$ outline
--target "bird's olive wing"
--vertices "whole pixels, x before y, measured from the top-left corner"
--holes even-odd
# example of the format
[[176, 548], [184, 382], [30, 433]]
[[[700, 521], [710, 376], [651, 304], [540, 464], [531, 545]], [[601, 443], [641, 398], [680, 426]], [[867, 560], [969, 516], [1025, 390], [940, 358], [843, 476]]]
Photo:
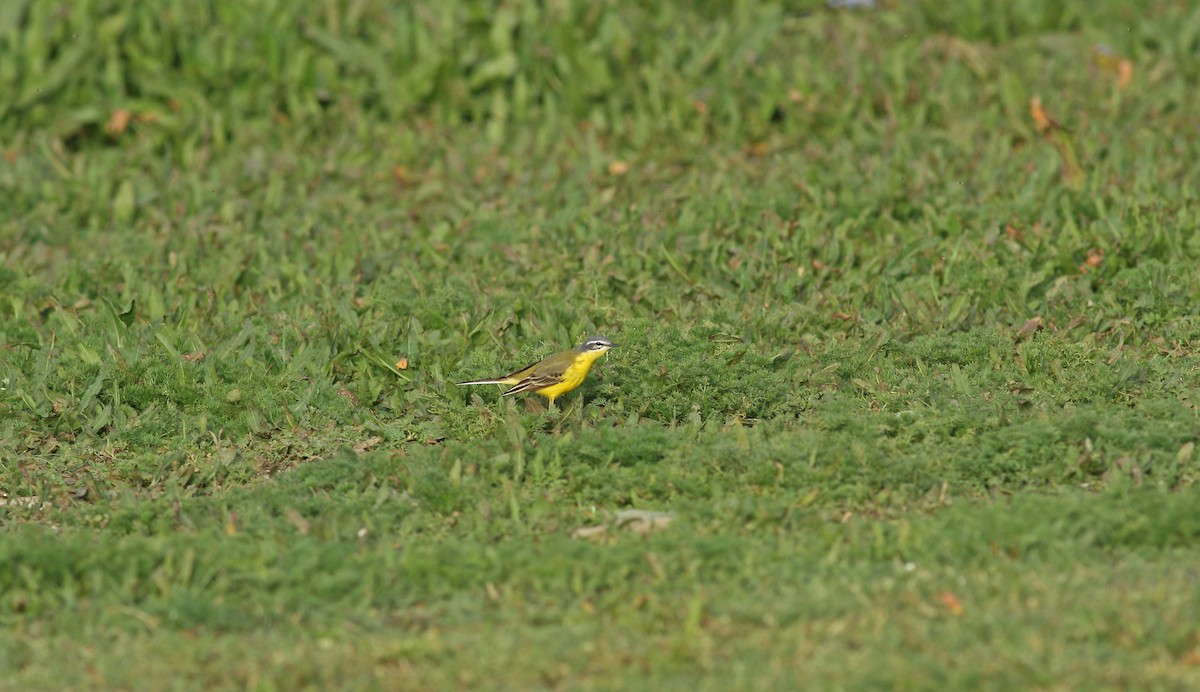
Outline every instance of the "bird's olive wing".
[[561, 382], [566, 371], [574, 361], [575, 353], [569, 352], [564, 354], [558, 354], [513, 373], [510, 377], [519, 380], [514, 387], [504, 393], [505, 395], [538, 390]]
[[511, 388], [503, 393], [504, 396], [525, 392], [534, 392], [553, 385], [562, 382], [562, 376], [560, 375], [553, 377], [542, 376], [538, 375], [527, 377]]

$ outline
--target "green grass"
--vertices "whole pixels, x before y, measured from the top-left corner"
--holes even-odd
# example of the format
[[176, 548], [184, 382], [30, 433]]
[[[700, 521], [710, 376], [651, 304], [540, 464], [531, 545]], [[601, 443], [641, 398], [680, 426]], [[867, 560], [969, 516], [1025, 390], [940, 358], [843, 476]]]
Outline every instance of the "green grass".
[[[104, 0], [20, 1], [0, 9], [0, 679], [13, 688], [383, 688], [1192, 688], [1200, 685], [1200, 272], [1199, 10], [1180, 2], [890, 2], [873, 11], [831, 11], [822, 3], [600, 3], [170, 2], [134, 7]], [[521, 366], [598, 331], [621, 343], [559, 407], [452, 383]], [[669, 512], [669, 524], [644, 534], [612, 525], [617, 511]], [[1045, 138], [1030, 110], [1034, 96], [1064, 128]]]

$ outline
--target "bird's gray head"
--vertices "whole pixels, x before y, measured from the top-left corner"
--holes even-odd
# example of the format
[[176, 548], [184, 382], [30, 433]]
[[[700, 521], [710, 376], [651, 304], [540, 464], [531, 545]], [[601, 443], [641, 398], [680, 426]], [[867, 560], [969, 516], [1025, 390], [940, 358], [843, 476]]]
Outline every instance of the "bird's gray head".
[[588, 339], [581, 345], [577, 348], [581, 352], [604, 352], [616, 346], [617, 345], [602, 336], [593, 336]]

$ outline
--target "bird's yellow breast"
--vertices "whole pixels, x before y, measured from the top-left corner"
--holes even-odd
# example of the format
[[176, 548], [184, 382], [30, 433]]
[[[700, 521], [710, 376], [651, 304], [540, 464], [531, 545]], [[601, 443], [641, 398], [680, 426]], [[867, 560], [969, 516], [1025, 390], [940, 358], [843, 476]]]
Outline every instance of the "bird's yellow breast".
[[561, 381], [544, 388], [535, 390], [537, 394], [547, 397], [553, 402], [555, 398], [576, 388], [582, 383], [595, 361], [605, 353], [601, 351], [578, 353], [573, 362], [563, 372]]

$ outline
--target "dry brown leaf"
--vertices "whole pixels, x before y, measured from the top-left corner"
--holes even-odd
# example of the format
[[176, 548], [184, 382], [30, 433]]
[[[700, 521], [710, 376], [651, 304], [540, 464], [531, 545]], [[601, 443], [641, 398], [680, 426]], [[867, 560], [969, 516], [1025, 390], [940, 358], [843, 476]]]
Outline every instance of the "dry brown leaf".
[[1074, 150], [1069, 131], [1059, 123], [1043, 108], [1040, 97], [1032, 96], [1030, 102], [1030, 114], [1039, 133], [1054, 146], [1062, 162], [1061, 173], [1062, 181], [1069, 187], [1077, 189], [1084, 183], [1085, 176]]
[[1054, 131], [1064, 129], [1057, 121], [1044, 110], [1040, 97], [1035, 95], [1030, 99], [1030, 112], [1036, 128], [1038, 132], [1044, 135]]
[[1043, 328], [1043, 318], [1040, 316], [1036, 316], [1029, 319], [1019, 328], [1017, 333], [1018, 337], [1023, 339], [1031, 336], [1037, 331]]
[[116, 109], [111, 114], [105, 126], [106, 133], [112, 136], [117, 136], [125, 132], [132, 117], [132, 113], [126, 109]]
[[1085, 273], [1100, 266], [1103, 260], [1104, 252], [1101, 248], [1094, 248], [1089, 251], [1084, 263], [1080, 265], [1079, 269], [1081, 273]]
[[1033, 119], [1033, 126], [1037, 128], [1038, 132], [1047, 136], [1056, 132], [1067, 132], [1067, 128], [1062, 126], [1053, 116], [1046, 112], [1046, 110], [1042, 105], [1042, 97], [1038, 96], [1034, 96], [1030, 98], [1030, 114]]
[[1050, 128], [1050, 120], [1043, 110], [1040, 97], [1034, 95], [1030, 101], [1030, 112], [1035, 124], [1035, 128], [1041, 133], [1043, 133]]

